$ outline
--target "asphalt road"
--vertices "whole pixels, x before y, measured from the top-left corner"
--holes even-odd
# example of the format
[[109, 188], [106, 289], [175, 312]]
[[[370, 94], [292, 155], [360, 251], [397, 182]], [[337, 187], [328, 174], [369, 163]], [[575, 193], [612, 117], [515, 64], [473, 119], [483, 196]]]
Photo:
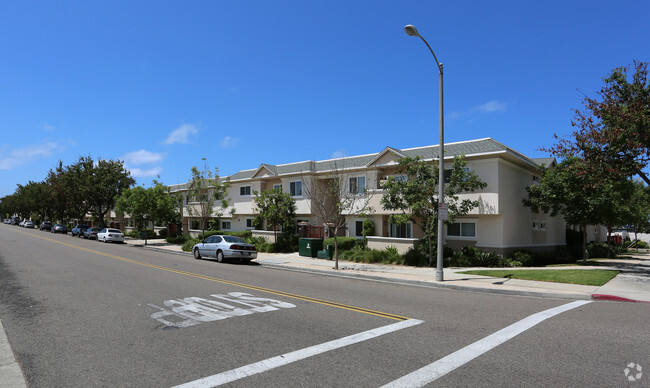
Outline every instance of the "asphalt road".
[[650, 386], [650, 304], [583, 301], [570, 306], [570, 301], [484, 294], [417, 287], [272, 269], [256, 264], [223, 264], [123, 245], [101, 243], [0, 224], [0, 316], [13, 349], [31, 387], [70, 387], [111, 386], [158, 387], [205, 383], [209, 386], [338, 387], [422, 386]]

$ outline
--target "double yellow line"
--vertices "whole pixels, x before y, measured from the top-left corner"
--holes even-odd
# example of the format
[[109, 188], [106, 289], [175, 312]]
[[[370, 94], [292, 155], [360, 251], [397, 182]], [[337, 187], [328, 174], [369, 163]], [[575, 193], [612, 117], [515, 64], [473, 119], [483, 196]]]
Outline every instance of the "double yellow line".
[[18, 232], [69, 247], [95, 254], [138, 265], [201, 279], [258, 291], [319, 304], [342, 309], [400, 321], [404, 321], [411, 318], [401, 316], [343, 304], [281, 291], [266, 288], [227, 280], [190, 272], [175, 269], [147, 263], [115, 255], [94, 250], [45, 237], [17, 230]]

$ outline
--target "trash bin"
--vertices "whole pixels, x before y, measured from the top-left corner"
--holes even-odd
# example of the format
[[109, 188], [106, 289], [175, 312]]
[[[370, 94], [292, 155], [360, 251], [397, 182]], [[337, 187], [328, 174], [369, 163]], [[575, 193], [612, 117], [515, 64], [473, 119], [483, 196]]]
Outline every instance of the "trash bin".
[[300, 238], [299, 241], [299, 255], [308, 257], [317, 258], [317, 252], [323, 248], [323, 240], [318, 238]]
[[330, 260], [333, 259], [334, 255], [334, 245], [330, 244], [327, 244], [325, 249], [327, 253], [327, 255]]

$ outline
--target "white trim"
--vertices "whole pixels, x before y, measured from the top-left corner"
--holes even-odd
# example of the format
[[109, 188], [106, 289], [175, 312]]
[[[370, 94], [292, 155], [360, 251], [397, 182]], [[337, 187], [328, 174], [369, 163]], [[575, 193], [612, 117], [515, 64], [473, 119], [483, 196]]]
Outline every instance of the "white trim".
[[476, 244], [475, 246], [478, 248], [524, 248], [547, 247], [551, 247], [564, 246], [567, 244], [527, 244], [507, 245], [485, 244]]

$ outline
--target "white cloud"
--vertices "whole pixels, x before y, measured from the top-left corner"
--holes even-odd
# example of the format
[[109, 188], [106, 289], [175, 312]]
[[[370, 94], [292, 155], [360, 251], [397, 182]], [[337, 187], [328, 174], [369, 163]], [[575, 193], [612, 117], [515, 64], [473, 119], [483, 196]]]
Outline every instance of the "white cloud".
[[183, 143], [189, 143], [189, 136], [198, 134], [198, 129], [196, 126], [189, 124], [184, 124], [179, 127], [170, 133], [164, 143], [168, 144]]
[[336, 150], [338, 151], [334, 151], [331, 156], [331, 159], [337, 159], [345, 157], [345, 150]]
[[221, 142], [222, 149], [223, 148], [235, 148], [238, 144], [239, 139], [231, 137], [232, 136], [226, 136]]
[[495, 112], [503, 112], [506, 110], [507, 104], [503, 102], [493, 100], [481, 105], [479, 105], [476, 109], [480, 112], [488, 113]]
[[486, 114], [498, 112], [505, 112], [507, 109], [508, 103], [500, 101], [495, 100], [491, 100], [483, 104], [472, 107], [467, 109], [459, 111], [452, 111], [447, 114], [447, 118], [450, 120], [455, 120], [467, 117], [477, 116], [475, 115], [479, 114]]
[[123, 160], [128, 164], [134, 165], [149, 164], [153, 164], [161, 162], [165, 158], [165, 154], [161, 153], [156, 153], [141, 149], [141, 150], [130, 152], [123, 156]]
[[39, 158], [43, 158], [51, 156], [53, 153], [58, 152], [64, 149], [65, 147], [53, 142], [42, 144], [29, 146], [19, 149], [13, 150], [7, 158], [0, 159], [0, 170], [10, 170], [28, 163]]
[[43, 129], [48, 131], [52, 131], [56, 129], [51, 125], [45, 122], [44, 122], [42, 126]]
[[161, 166], [156, 166], [154, 167], [149, 169], [133, 168], [127, 168], [130, 172], [132, 177], [137, 178], [141, 178], [154, 177], [160, 175], [160, 174], [163, 170]]
[[162, 167], [157, 165], [149, 168], [132, 167], [133, 165], [137, 166], [151, 164], [157, 164], [163, 161], [166, 156], [164, 153], [156, 153], [141, 149], [141, 150], [130, 152], [123, 156], [123, 159], [125, 163], [125, 168], [130, 171], [131, 175], [135, 178], [145, 178], [158, 176], [163, 171]]

